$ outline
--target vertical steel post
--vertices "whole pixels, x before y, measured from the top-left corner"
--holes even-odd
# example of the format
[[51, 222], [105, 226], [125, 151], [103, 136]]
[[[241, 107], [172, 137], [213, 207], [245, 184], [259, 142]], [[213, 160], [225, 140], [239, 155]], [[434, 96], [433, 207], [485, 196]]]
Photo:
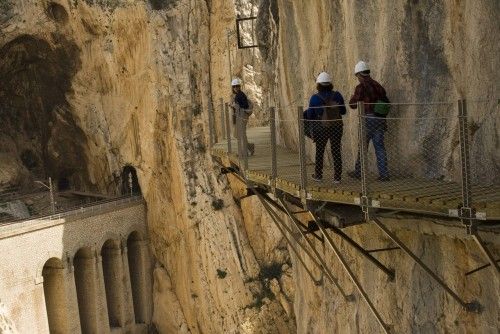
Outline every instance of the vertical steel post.
[[225, 105], [225, 119], [226, 129], [227, 147], [228, 155], [232, 153], [231, 136], [231, 132], [230, 121], [231, 123], [230, 117], [229, 106], [227, 102]]
[[228, 55], [229, 69], [229, 73], [230, 81], [232, 78], [232, 65], [231, 52], [230, 37], [230, 33], [229, 29], [226, 29], [227, 45]]
[[242, 141], [241, 133], [242, 121], [240, 115], [240, 110], [238, 106], [235, 111], [235, 119], [236, 121], [234, 125], [235, 127], [235, 132], [237, 147], [238, 165], [243, 176], [244, 178], [244, 169], [242, 161], [243, 148]]
[[209, 145], [210, 149], [214, 144], [215, 142], [215, 138], [214, 134], [216, 130], [215, 128], [214, 121], [214, 110], [211, 99], [208, 104], [208, 116], [209, 136]]
[[246, 172], [248, 169], [248, 161], [249, 151], [248, 144], [247, 139], [248, 141], [246, 130], [246, 123], [248, 122], [247, 117], [246, 111], [240, 107], [238, 105], [237, 112], [239, 116], [240, 120], [240, 122], [239, 135], [241, 139], [242, 151], [243, 164], [244, 174], [246, 178]]
[[357, 105], [359, 121], [359, 127], [358, 134], [359, 138], [358, 142], [359, 148], [359, 152], [361, 180], [361, 200], [360, 202], [365, 219], [366, 222], [369, 222], [369, 204], [367, 178], [367, 145], [366, 138], [365, 107], [363, 101], [359, 101]]
[[52, 214], [55, 214], [55, 202], [54, 193], [54, 189], [51, 176], [50, 178], [49, 176], [49, 190], [50, 196], [51, 208]]
[[469, 139], [468, 126], [466, 102], [465, 100], [458, 100], [459, 124], [459, 135], [460, 149], [461, 171], [462, 199], [463, 203], [459, 213], [462, 221], [466, 226], [468, 234], [475, 232], [475, 227], [473, 223], [473, 218], [475, 218], [475, 213], [472, 208], [471, 204], [472, 200], [470, 178], [471, 177], [470, 170], [470, 152]]
[[305, 209], [307, 206], [307, 175], [306, 156], [305, 139], [304, 128], [303, 111], [303, 107], [299, 106], [297, 111], [298, 113], [298, 133], [299, 149], [300, 171], [300, 196]]
[[226, 130], [225, 113], [225, 106], [223, 102], [223, 101], [222, 97], [220, 100], [221, 106], [221, 136], [223, 139], [227, 139], [226, 136]]
[[462, 222], [465, 226], [469, 235], [472, 235], [472, 237], [485, 257], [487, 258], [496, 274], [500, 273], [500, 268], [493, 255], [482, 240], [478, 233], [475, 220], [476, 218], [476, 213], [473, 207], [471, 180], [470, 153], [470, 144], [467, 107], [466, 100], [464, 99], [458, 101], [459, 120], [459, 138], [460, 146], [462, 197], [463, 203], [460, 209], [459, 216]]
[[271, 153], [271, 160], [272, 164], [271, 169], [271, 186], [273, 190], [273, 193], [275, 193], [276, 185], [276, 180], [278, 171], [277, 168], [277, 155], [276, 124], [276, 112], [274, 107], [270, 107], [270, 119]]
[[[218, 127], [217, 126], [217, 122], [216, 115], [217, 111], [214, 110], [214, 124], [216, 129], [215, 136], [215, 143], [219, 143], [224, 135], [224, 124], [223, 120], [224, 120], [223, 116], [224, 112], [224, 107], [223, 98], [220, 98], [219, 101], [221, 116], [222, 123], [221, 121], [220, 126], [220, 127]], [[219, 110], [219, 106], [217, 106], [217, 110]], [[219, 129], [219, 128], [220, 128], [220, 132]]]

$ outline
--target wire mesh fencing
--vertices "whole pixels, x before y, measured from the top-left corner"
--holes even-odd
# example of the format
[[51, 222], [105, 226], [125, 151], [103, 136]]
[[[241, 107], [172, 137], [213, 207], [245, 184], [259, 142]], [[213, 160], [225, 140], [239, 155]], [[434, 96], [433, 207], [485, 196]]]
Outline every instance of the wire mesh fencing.
[[[356, 110], [346, 105], [334, 108], [346, 107], [346, 113], [330, 118], [321, 117], [321, 111], [312, 117], [300, 107], [270, 109], [269, 127], [247, 128], [248, 117], [244, 115], [231, 122], [234, 128], [233, 135], [239, 139], [231, 141], [234, 153], [238, 158], [240, 168], [245, 172], [250, 172], [254, 181], [262, 182], [305, 199], [357, 204], [366, 207], [397, 209], [426, 213], [464, 217], [463, 208], [476, 211], [467, 218], [500, 217], [499, 175], [500, 155], [498, 142], [500, 118], [498, 100], [485, 101], [424, 103], [388, 103], [369, 104], [359, 103]], [[380, 111], [385, 109], [386, 114], [381, 116]]]
[[468, 137], [466, 143], [468, 144], [466, 153], [468, 157], [467, 163], [469, 170], [467, 173], [468, 183], [465, 190], [465, 196], [469, 196], [468, 200], [469, 206], [475, 210], [475, 214], [481, 218], [500, 218], [500, 209], [495, 203], [500, 202], [500, 109], [500, 100], [496, 99], [488, 100], [468, 100], [464, 103], [462, 115], [463, 122], [466, 127], [466, 131], [463, 135]]
[[459, 151], [457, 146], [458, 142], [458, 120], [455, 105], [451, 103], [427, 104], [390, 104], [390, 113], [385, 117], [381, 117], [374, 113], [377, 104], [365, 105], [360, 124], [363, 141], [360, 145], [360, 155], [364, 154], [365, 166], [359, 168], [356, 162], [355, 177], [364, 173], [366, 185], [366, 195], [373, 200], [372, 206], [397, 207], [398, 201], [419, 211], [437, 212], [447, 214], [448, 208], [458, 207], [461, 193]]

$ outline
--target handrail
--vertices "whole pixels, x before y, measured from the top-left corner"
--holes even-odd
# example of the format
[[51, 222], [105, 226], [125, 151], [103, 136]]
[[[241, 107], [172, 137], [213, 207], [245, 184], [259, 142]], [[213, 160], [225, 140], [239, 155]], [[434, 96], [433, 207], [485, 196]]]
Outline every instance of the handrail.
[[44, 215], [37, 215], [26, 218], [12, 220], [8, 221], [0, 222], [0, 227], [7, 226], [22, 222], [28, 222], [34, 220], [38, 220], [42, 219], [47, 220], [54, 220], [63, 218], [75, 215], [101, 211], [105, 209], [128, 203], [131, 203], [143, 201], [143, 197], [139, 195], [132, 196], [120, 197], [112, 199], [108, 199], [85, 204], [84, 205], [76, 206], [59, 211], [54, 214]]
[[[310, 191], [318, 186], [332, 188], [337, 186], [310, 180], [315, 154], [315, 143], [307, 139], [304, 147], [304, 134], [300, 131], [309, 122], [307, 127], [316, 128], [325, 122], [340, 123], [344, 128], [341, 151], [344, 168], [342, 176], [342, 184], [351, 183], [346, 187], [359, 194], [357, 198], [344, 198], [343, 203], [356, 204], [364, 208], [380, 208], [395, 209], [397, 203], [377, 199], [377, 193], [382, 186], [375, 178], [403, 183], [407, 181], [416, 183], [416, 188], [447, 186], [453, 189], [441, 189], [443, 197], [450, 199], [442, 207], [437, 204], [440, 193], [429, 192], [430, 206], [415, 206], [408, 209], [412, 212], [425, 212], [441, 216], [456, 217], [469, 224], [474, 220], [471, 232], [476, 228], [477, 220], [492, 219], [500, 215], [499, 209], [491, 210], [484, 207], [484, 198], [491, 198], [489, 186], [493, 185], [500, 188], [500, 184], [491, 180], [492, 173], [485, 173], [478, 159], [478, 154], [484, 154], [480, 147], [482, 137], [487, 135], [491, 121], [498, 113], [498, 99], [484, 100], [488, 104], [488, 110], [478, 103], [483, 100], [472, 100], [468, 103], [469, 115], [460, 115], [462, 102], [458, 103], [442, 101], [389, 103], [392, 107], [390, 114], [383, 118], [374, 117], [372, 107], [378, 103], [363, 103], [355, 110], [349, 110], [348, 117], [333, 121], [315, 120], [305, 120], [301, 111], [305, 109], [297, 106], [298, 114], [290, 112], [287, 120], [277, 116], [276, 108], [270, 108], [268, 143], [261, 144], [268, 153], [269, 167], [261, 158], [255, 167], [248, 160], [245, 154], [238, 154], [241, 172], [246, 176], [253, 168], [270, 168], [268, 185], [275, 189], [277, 180], [287, 180], [300, 188], [292, 195], [300, 195], [305, 205], [311, 197]], [[389, 175], [381, 175], [379, 162], [375, 165], [371, 137], [368, 151], [361, 143], [365, 137], [373, 136], [372, 131], [381, 118], [389, 128], [385, 141]], [[222, 123], [226, 123], [226, 136], [229, 156], [234, 156], [235, 151], [231, 144], [240, 143], [243, 138], [231, 138], [229, 115], [227, 112], [222, 114]], [[480, 193], [484, 191], [485, 195], [474, 197], [472, 202], [461, 197], [461, 203], [456, 203], [464, 178], [468, 183], [466, 187]], [[358, 180], [351, 178], [346, 175], [356, 159], [356, 153], [360, 155], [361, 165], [358, 171]], [[325, 172], [330, 179], [335, 161], [327, 150], [326, 155]], [[408, 147], [403, 147], [400, 142], [394, 141], [406, 132], [415, 139]], [[299, 154], [287, 159], [275, 153], [280, 148]], [[385, 183], [386, 191], [405, 191], [392, 183]], [[457, 142], [468, 147], [460, 149], [455, 147]], [[355, 135], [356, 128], [362, 128], [363, 133]], [[470, 161], [470, 166], [462, 166], [462, 162]], [[474, 200], [479, 201], [479, 206], [474, 207]], [[486, 126], [479, 128], [483, 119]], [[470, 115], [483, 115], [478, 119]], [[463, 156], [469, 151], [470, 158]], [[471, 136], [471, 140], [466, 140], [465, 136]], [[452, 154], [451, 150], [456, 150], [457, 154]], [[458, 140], [452, 138], [456, 133]], [[416, 193], [423, 196], [424, 191]], [[462, 131], [457, 131], [460, 124]], [[282, 123], [288, 124], [284, 129]], [[466, 122], [468, 116], [470, 124]], [[422, 180], [426, 184], [419, 184]]]

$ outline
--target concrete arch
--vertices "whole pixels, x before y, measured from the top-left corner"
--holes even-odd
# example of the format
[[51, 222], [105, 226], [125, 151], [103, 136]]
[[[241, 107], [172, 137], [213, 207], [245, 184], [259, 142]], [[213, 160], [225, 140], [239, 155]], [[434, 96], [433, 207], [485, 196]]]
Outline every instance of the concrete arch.
[[143, 224], [137, 223], [133, 224], [132, 224], [128, 227], [124, 236], [124, 242], [127, 242], [128, 239], [133, 232], [137, 232], [141, 237], [140, 241], [141, 240], [146, 240], [147, 238], [147, 232]]
[[83, 249], [90, 249], [91, 254], [96, 254], [96, 248], [94, 243], [89, 243], [86, 239], [87, 244], [85, 244], [83, 240], [74, 245], [66, 251], [71, 260], [74, 265], [74, 259], [78, 252]]
[[96, 243], [96, 248], [100, 253], [106, 241], [112, 240], [116, 241], [120, 246], [124, 240], [122, 236], [118, 233], [117, 233], [110, 231], [106, 231], [98, 240]]
[[48, 260], [52, 258], [56, 258], [61, 260], [64, 266], [64, 268], [67, 268], [67, 264], [66, 259], [62, 253], [55, 251], [49, 251], [48, 256], [39, 261], [37, 266], [35, 276], [36, 284], [37, 284], [41, 283], [43, 275], [42, 276], [43, 269]]

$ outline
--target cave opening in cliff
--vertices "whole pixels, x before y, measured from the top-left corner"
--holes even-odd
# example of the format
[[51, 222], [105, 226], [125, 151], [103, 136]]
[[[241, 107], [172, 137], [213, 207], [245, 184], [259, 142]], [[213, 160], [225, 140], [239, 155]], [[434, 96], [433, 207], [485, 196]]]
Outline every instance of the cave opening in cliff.
[[[0, 134], [0, 152], [4, 158], [13, 161], [19, 161], [19, 173], [31, 174], [35, 179], [60, 178], [70, 179], [84, 169], [86, 159], [84, 154], [85, 136], [74, 120], [67, 98], [72, 92], [72, 78], [80, 67], [79, 50], [74, 43], [61, 36], [53, 35], [54, 40], [50, 41], [29, 35], [21, 35], [0, 47], [0, 118], [2, 122], [2, 130]], [[79, 180], [85, 179], [82, 175], [78, 175]], [[62, 15], [59, 9], [53, 9], [58, 13]]]
[[121, 175], [121, 195], [140, 195], [142, 194], [137, 174], [136, 170], [133, 166], [127, 165], [123, 168]]

